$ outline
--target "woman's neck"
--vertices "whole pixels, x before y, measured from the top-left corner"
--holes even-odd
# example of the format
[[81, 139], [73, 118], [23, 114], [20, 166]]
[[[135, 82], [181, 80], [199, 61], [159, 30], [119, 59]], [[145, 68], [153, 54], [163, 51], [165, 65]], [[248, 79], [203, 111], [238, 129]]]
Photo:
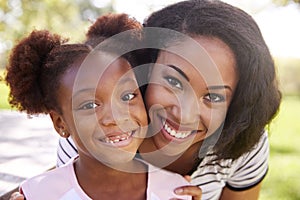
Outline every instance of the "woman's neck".
[[154, 144], [151, 138], [146, 138], [142, 144], [139, 149], [139, 152], [142, 158], [148, 162], [158, 167], [163, 168], [170, 171], [184, 175], [190, 174], [191, 170], [195, 169], [195, 166], [199, 164], [199, 159], [197, 159], [198, 155], [198, 152], [201, 146], [201, 142], [196, 143], [191, 146], [181, 154], [175, 155], [173, 156], [167, 155], [157, 148]]

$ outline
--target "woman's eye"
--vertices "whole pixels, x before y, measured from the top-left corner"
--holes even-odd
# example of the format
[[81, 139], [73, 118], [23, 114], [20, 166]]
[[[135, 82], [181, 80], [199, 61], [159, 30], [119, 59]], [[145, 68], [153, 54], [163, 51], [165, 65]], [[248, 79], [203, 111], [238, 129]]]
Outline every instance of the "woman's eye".
[[225, 97], [223, 95], [212, 93], [208, 94], [205, 96], [205, 99], [209, 101], [214, 103], [223, 102], [225, 101]]
[[78, 109], [83, 110], [94, 109], [99, 105], [94, 102], [89, 102], [87, 103], [86, 103], [79, 107], [81, 108]]
[[128, 93], [124, 95], [120, 98], [124, 101], [129, 101], [133, 99], [136, 95], [137, 94], [132, 93]]
[[182, 84], [179, 80], [173, 77], [168, 76], [166, 77], [165, 78], [169, 84], [173, 87], [175, 87], [182, 90], [183, 89]]

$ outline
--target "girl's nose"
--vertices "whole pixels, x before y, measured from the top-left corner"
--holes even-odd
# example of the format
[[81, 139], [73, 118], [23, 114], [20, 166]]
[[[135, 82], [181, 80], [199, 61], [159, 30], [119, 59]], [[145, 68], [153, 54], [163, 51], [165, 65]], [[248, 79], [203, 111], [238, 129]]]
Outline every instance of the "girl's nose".
[[123, 123], [123, 122], [128, 120], [129, 118], [128, 114], [126, 114], [126, 111], [120, 109], [115, 105], [111, 104], [106, 106], [99, 112], [102, 112], [98, 115], [98, 119], [99, 123], [105, 126], [117, 125]]

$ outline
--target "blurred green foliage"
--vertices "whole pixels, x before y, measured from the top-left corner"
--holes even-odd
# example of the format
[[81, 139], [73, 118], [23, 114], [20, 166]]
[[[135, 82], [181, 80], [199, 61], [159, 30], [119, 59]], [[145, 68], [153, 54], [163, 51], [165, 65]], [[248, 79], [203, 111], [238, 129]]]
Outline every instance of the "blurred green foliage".
[[8, 99], [9, 89], [5, 83], [3, 79], [4, 79], [4, 70], [0, 68], [0, 112], [2, 108], [3, 109], [10, 109], [10, 104], [9, 106]]
[[73, 1], [67, 0], [0, 0], [0, 67], [4, 68], [7, 61], [8, 52], [18, 39], [27, 35], [34, 29], [47, 29], [54, 33], [57, 33], [66, 38], [70, 38], [71, 41], [81, 41], [84, 37], [87, 28], [90, 24], [89, 20], [94, 20], [103, 13], [108, 12], [112, 12], [112, 1], [108, 1], [108, 3], [99, 8], [94, 5], [96, 1], [88, 0], [75, 0]]
[[273, 0], [274, 3], [285, 6], [286, 5], [292, 2], [300, 4], [300, 0]]
[[280, 86], [282, 91], [284, 95], [295, 96], [300, 96], [300, 58], [276, 58], [275, 61], [275, 65], [277, 66], [279, 78]]
[[290, 97], [284, 98], [278, 115], [271, 125], [269, 137], [270, 145], [270, 152], [269, 171], [264, 181], [260, 197], [260, 200], [272, 200], [276, 199], [281, 200], [300, 200], [300, 174], [298, 173], [300, 168], [300, 161], [299, 157], [300, 153], [300, 125], [299, 121], [300, 105], [300, 97]]

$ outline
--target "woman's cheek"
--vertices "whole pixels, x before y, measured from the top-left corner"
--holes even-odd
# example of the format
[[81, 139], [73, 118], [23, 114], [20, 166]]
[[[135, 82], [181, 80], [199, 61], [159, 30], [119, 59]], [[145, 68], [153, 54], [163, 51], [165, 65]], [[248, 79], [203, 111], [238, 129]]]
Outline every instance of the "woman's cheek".
[[209, 135], [213, 133], [221, 126], [225, 119], [226, 115], [226, 109], [220, 109], [216, 110], [213, 110], [209, 111], [209, 113], [203, 117], [202, 118], [203, 121], [205, 121], [205, 123], [208, 129], [208, 131], [207, 131]]

